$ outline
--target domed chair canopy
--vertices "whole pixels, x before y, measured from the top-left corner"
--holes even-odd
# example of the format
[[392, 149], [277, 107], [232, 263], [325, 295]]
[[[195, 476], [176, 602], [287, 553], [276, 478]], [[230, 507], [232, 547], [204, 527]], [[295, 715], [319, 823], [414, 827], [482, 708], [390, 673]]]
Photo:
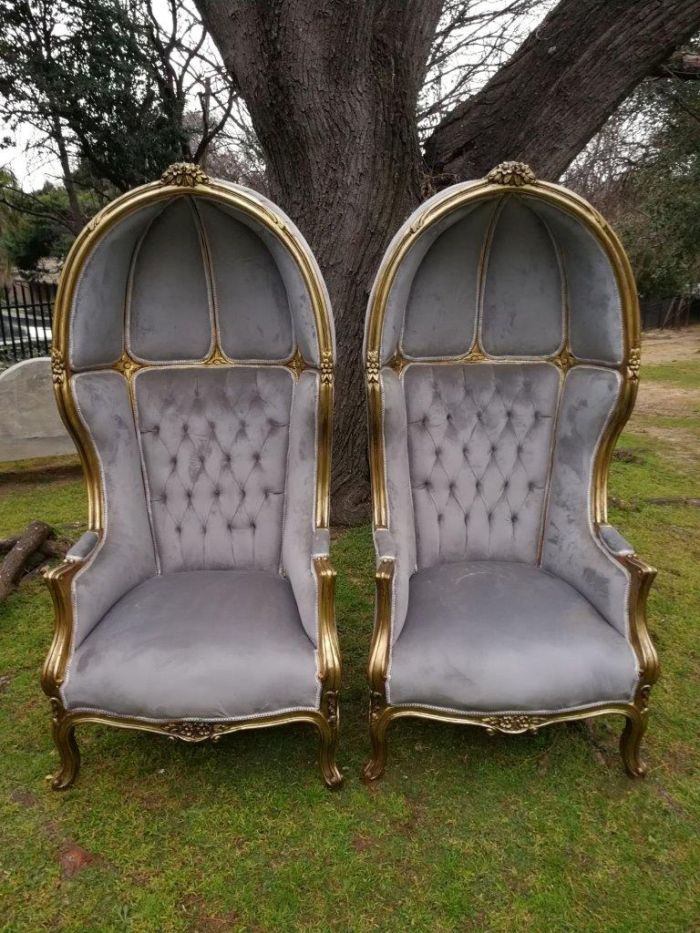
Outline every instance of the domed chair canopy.
[[377, 616], [370, 663], [371, 725], [375, 753], [366, 774], [375, 779], [384, 769], [386, 727], [393, 718], [411, 715], [477, 724], [492, 731], [523, 732], [555, 721], [618, 712], [628, 717], [622, 749], [628, 771], [639, 774], [638, 744], [646, 723], [646, 699], [656, 675], [656, 658], [644, 624], [644, 602], [653, 574], [606, 520], [606, 477], [613, 445], [633, 405], [639, 372], [639, 327], [634, 282], [621, 246], [602, 218], [575, 194], [536, 180], [526, 166], [507, 163], [480, 181], [458, 185], [436, 194], [411, 216], [389, 246], [370, 297], [365, 335], [377, 575]]
[[313, 255], [292, 222], [267, 200], [245, 188], [207, 179], [199, 168], [178, 164], [164, 174], [162, 181], [133, 191], [108, 206], [79, 236], [66, 263], [58, 299], [52, 360], [59, 407], [82, 456], [89, 492], [90, 530], [49, 578], [57, 609], [56, 634], [42, 680], [56, 710], [55, 733], [63, 764], [54, 786], [65, 787], [75, 778], [78, 762], [73, 729], [82, 721], [102, 721], [196, 741], [243, 728], [302, 720], [314, 723], [322, 733], [322, 773], [331, 786], [341, 779], [334, 762], [339, 659], [333, 612], [334, 575], [329, 563], [328, 511], [334, 334], [327, 293]]

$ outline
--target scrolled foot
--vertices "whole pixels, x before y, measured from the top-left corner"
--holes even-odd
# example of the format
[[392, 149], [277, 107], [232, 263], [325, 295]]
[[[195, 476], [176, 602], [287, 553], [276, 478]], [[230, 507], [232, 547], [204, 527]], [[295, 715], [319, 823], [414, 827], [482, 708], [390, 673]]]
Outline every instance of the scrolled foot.
[[61, 762], [60, 767], [51, 780], [51, 786], [53, 790], [66, 790], [74, 783], [80, 768], [80, 754], [75, 735], [75, 728], [66, 717], [56, 712], [53, 723], [53, 735], [55, 744], [60, 756]]
[[643, 778], [647, 772], [647, 767], [640, 757], [640, 748], [642, 739], [646, 730], [647, 720], [646, 715], [638, 713], [628, 716], [620, 741], [620, 751], [626, 771], [631, 778]]

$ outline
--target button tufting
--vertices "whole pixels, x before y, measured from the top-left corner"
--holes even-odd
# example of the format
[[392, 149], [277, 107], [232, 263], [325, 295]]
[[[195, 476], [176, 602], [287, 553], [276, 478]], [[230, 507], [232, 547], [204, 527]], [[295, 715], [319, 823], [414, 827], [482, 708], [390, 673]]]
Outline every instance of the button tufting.
[[518, 520], [518, 515], [514, 513], [511, 516], [511, 521], [515, 524]]
[[256, 529], [256, 525], [255, 521], [251, 521], [250, 524], [250, 528], [254, 530]]
[[189, 430], [189, 427], [187, 423], [183, 424], [182, 429], [183, 434], [187, 434]]
[[170, 459], [170, 462], [172, 466], [176, 466], [177, 464], [177, 458], [176, 456], [172, 456]]

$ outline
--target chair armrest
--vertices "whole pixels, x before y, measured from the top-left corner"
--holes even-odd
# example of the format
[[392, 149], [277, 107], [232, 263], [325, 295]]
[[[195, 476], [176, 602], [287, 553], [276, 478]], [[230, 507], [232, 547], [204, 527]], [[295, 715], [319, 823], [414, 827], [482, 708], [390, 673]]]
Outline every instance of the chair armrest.
[[94, 531], [86, 531], [72, 546], [67, 552], [65, 556], [66, 560], [72, 562], [83, 561], [87, 559], [93, 551], [99, 541], [99, 534]]
[[374, 541], [377, 564], [383, 560], [396, 560], [397, 556], [397, 549], [396, 542], [392, 533], [388, 528], [380, 528], [374, 530]]
[[634, 554], [634, 549], [630, 543], [621, 535], [619, 531], [609, 524], [600, 524], [598, 527], [598, 535], [600, 539], [610, 553], [616, 556], [630, 556]]
[[330, 532], [328, 528], [316, 528], [313, 533], [311, 545], [311, 555], [312, 559], [318, 557], [327, 557], [330, 553]]

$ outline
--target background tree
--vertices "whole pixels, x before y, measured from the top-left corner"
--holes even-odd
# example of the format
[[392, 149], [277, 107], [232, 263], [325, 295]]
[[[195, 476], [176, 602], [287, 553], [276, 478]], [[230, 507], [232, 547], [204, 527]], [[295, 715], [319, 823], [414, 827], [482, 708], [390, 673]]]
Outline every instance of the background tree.
[[425, 194], [441, 185], [482, 174], [503, 159], [527, 160], [542, 178], [557, 179], [622, 101], [700, 27], [700, 0], [560, 0], [481, 90], [454, 106], [420, 144], [418, 106], [432, 48], [441, 41], [441, 16], [468, 15], [476, 4], [447, 4], [439, 0], [276, 0], [196, 0], [236, 88], [245, 101], [266, 160], [270, 193], [300, 226], [320, 261], [334, 305], [339, 347], [336, 418], [333, 489], [336, 521], [353, 522], [367, 514], [368, 484], [362, 367], [359, 355], [368, 290], [389, 237]]
[[205, 162], [208, 151], [235, 115], [236, 93], [208, 43], [206, 33], [194, 10], [181, 0], [168, 0], [158, 5], [162, 15], [156, 17], [154, 0], [0, 0], [0, 110], [10, 130], [22, 125], [34, 128], [34, 146], [57, 158], [68, 204], [67, 220], [75, 233], [84, 225], [86, 204], [80, 197], [81, 188], [92, 190], [101, 201], [157, 176], [170, 162], [183, 159]]

